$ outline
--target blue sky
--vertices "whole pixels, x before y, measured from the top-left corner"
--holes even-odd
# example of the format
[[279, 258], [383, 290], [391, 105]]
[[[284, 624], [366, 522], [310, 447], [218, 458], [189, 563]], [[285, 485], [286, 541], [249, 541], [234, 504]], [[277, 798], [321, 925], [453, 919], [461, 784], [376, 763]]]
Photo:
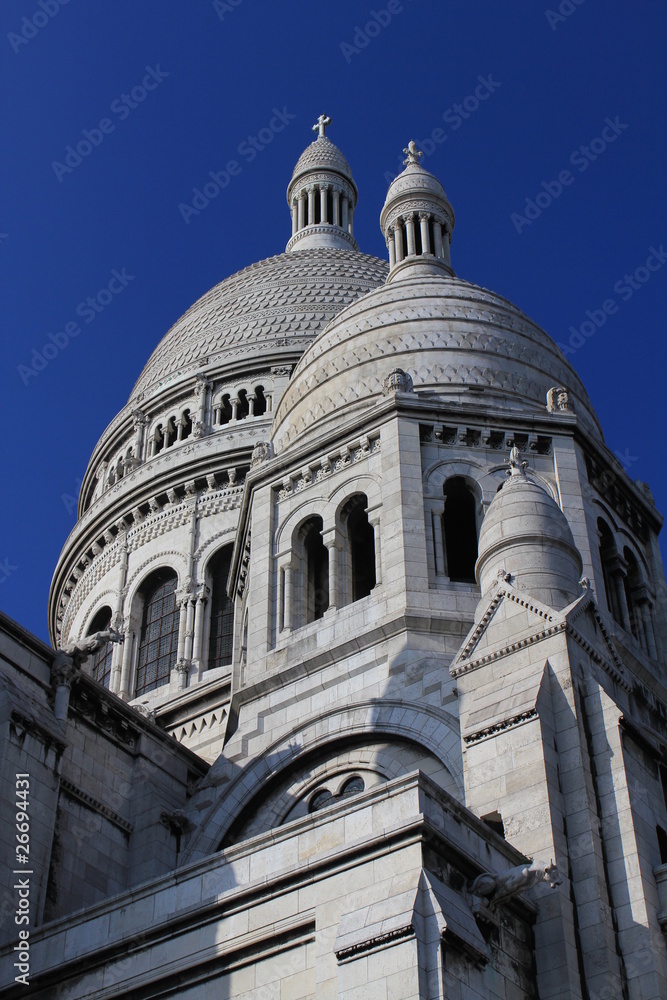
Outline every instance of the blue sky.
[[[402, 148], [414, 137], [427, 152], [422, 164], [441, 178], [457, 216], [451, 255], [458, 275], [508, 296], [566, 347], [600, 415], [608, 446], [621, 457], [631, 477], [649, 481], [659, 509], [667, 510], [664, 434], [664, 317], [667, 312], [667, 212], [665, 195], [667, 7], [659, 2], [606, 0], [436, 2], [400, 0], [277, 3], [266, 0], [68, 0], [4, 0], [0, 12], [0, 64], [3, 76], [3, 177], [0, 218], [0, 253], [3, 259], [3, 451], [1, 489], [0, 608], [45, 639], [48, 587], [59, 552], [75, 520], [74, 498], [96, 440], [127, 398], [151, 350], [177, 318], [212, 285], [253, 261], [281, 252], [291, 232], [285, 192], [294, 162], [312, 138], [311, 125], [323, 111], [334, 119], [328, 134], [350, 161], [360, 193], [354, 229], [362, 251], [386, 256], [378, 222], [389, 175], [397, 171]], [[223, 191], [196, 215], [178, 209], [233, 159], [239, 164]], [[278, 110], [285, 127], [265, 138]]]

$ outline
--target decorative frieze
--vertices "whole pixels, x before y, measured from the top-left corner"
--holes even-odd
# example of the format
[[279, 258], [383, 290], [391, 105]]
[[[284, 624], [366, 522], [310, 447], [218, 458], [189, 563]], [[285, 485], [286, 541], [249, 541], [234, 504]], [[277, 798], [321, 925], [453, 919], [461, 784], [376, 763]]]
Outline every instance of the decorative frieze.
[[298, 472], [288, 474], [277, 489], [277, 499], [280, 501], [304, 490], [337, 472], [351, 465], [359, 462], [381, 449], [379, 432], [373, 436], [364, 436], [352, 442], [341, 447], [334, 452], [329, 452], [309, 464]]
[[68, 797], [80, 803], [90, 810], [97, 813], [102, 816], [128, 836], [133, 832], [134, 826], [114, 811], [109, 808], [100, 801], [82, 790], [65, 778], [61, 778], [60, 783], [60, 787], [61, 793], [65, 793]]
[[515, 446], [524, 452], [542, 455], [550, 455], [552, 450], [552, 436], [524, 433], [507, 429], [492, 429], [488, 427], [478, 428], [464, 425], [427, 424], [419, 422], [421, 444], [434, 443], [450, 446], [457, 445], [462, 447], [479, 448], [483, 447], [492, 450], [508, 450]]

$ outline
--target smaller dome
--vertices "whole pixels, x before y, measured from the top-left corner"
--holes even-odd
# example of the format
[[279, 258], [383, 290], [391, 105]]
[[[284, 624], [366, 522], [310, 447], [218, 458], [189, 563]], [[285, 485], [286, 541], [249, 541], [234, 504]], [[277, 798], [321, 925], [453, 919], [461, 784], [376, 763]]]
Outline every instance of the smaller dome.
[[580, 591], [579, 582], [582, 571], [582, 562], [565, 515], [544, 488], [527, 476], [517, 448], [513, 448], [510, 454], [511, 475], [493, 500], [483, 521], [479, 538], [476, 574], [483, 597], [491, 590], [501, 569], [516, 578], [517, 586], [535, 598], [558, 610], [575, 600]]
[[306, 148], [297, 162], [287, 189], [287, 201], [292, 217], [292, 235], [286, 246], [288, 252], [325, 247], [359, 250], [353, 235], [353, 215], [357, 203], [358, 191], [348, 163], [341, 151], [326, 136], [325, 131], [331, 120], [327, 115], [320, 115], [318, 121], [312, 128], [319, 133], [317, 139]]
[[388, 247], [390, 259], [390, 281], [411, 277], [417, 273], [423, 274], [455, 275], [451, 266], [450, 245], [455, 220], [453, 209], [439, 180], [423, 168], [419, 162], [423, 154], [412, 139], [406, 148], [405, 168], [390, 184], [380, 218], [380, 225]]
[[344, 177], [356, 188], [351, 170], [347, 161], [341, 150], [324, 135], [315, 140], [303, 151], [294, 168], [291, 180], [290, 186], [304, 174], [319, 170], [337, 173]]

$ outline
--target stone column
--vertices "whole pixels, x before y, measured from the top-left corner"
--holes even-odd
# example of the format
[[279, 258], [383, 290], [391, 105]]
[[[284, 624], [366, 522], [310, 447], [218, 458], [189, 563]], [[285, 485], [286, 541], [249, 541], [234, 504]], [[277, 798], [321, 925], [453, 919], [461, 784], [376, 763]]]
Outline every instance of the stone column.
[[389, 228], [386, 240], [389, 256], [390, 268], [394, 266], [396, 262], [396, 256], [394, 238], [393, 229]]
[[434, 252], [436, 257], [440, 258], [444, 258], [443, 237], [441, 223], [436, 220], [433, 221], [434, 237]]
[[340, 227], [340, 196], [341, 194], [340, 189], [334, 187], [332, 196], [333, 206], [333, 225], [339, 227]]
[[198, 406], [197, 416], [193, 423], [193, 436], [197, 437], [201, 436], [205, 433], [207, 422], [207, 413], [210, 384], [203, 374], [197, 373], [195, 376], [195, 396]]
[[139, 410], [134, 410], [132, 414], [133, 418], [133, 427], [135, 432], [134, 453], [137, 465], [144, 460], [144, 430], [146, 423], [146, 416]]
[[189, 593], [181, 591], [176, 593], [176, 604], [179, 609], [179, 627], [177, 647], [177, 660], [182, 660], [185, 655], [186, 634], [189, 600]]
[[398, 219], [394, 227], [394, 237], [395, 249], [396, 263], [400, 263], [403, 259], [402, 223], [400, 219]]
[[382, 584], [382, 565], [381, 542], [381, 512], [380, 507], [366, 509], [369, 523], [373, 528], [374, 534], [375, 564], [376, 586]]
[[430, 245], [429, 226], [429, 217], [428, 213], [423, 212], [419, 213], [422, 252], [424, 254], [433, 252]]
[[657, 649], [654, 636], [650, 601], [645, 597], [639, 599], [636, 606], [638, 622], [641, 626], [645, 641], [645, 650], [651, 658], [657, 659]]
[[198, 588], [196, 602], [194, 618], [194, 631], [192, 653], [192, 657], [193, 665], [197, 667], [200, 680], [203, 672], [202, 654], [203, 648], [203, 638], [205, 618], [205, 612], [210, 592], [209, 587], [204, 584]]
[[445, 498], [441, 497], [430, 498], [425, 497], [425, 507], [427, 522], [427, 552], [432, 546], [433, 568], [436, 576], [444, 576], [446, 572], [442, 521], [445, 505]]
[[184, 658], [188, 661], [192, 661], [193, 648], [194, 626], [194, 621], [196, 605], [196, 599], [193, 595], [187, 602], [186, 626], [185, 633]]
[[294, 578], [295, 570], [292, 561], [288, 560], [281, 565], [281, 573], [283, 580], [282, 627], [281, 631], [286, 632], [292, 631], [295, 626], [294, 591]]
[[126, 620], [124, 627], [124, 641], [122, 645], [122, 658], [119, 697], [127, 702], [131, 698], [130, 689], [135, 634], [130, 620]]
[[334, 611], [338, 608], [340, 603], [339, 582], [339, 571], [340, 553], [336, 529], [334, 528], [322, 532], [322, 540], [328, 552], [328, 584], [329, 596], [327, 612]]
[[298, 229], [298, 201], [294, 200], [292, 204], [291, 214], [292, 218], [292, 236], [296, 233]]
[[413, 215], [407, 215], [404, 220], [406, 228], [407, 246], [407, 256], [414, 256], [416, 253], [414, 219]]
[[297, 209], [298, 231], [302, 230], [305, 225], [305, 219], [306, 197], [305, 192], [302, 191], [299, 195]]
[[349, 203], [347, 198], [344, 193], [342, 196], [342, 219], [341, 226], [343, 230], [348, 231], [348, 225]]
[[237, 414], [239, 403], [239, 397], [235, 397], [229, 401], [232, 409], [232, 414], [229, 422], [237, 420]]
[[315, 218], [315, 190], [314, 186], [309, 186], [307, 190], [308, 194], [308, 225], [313, 225]]
[[320, 188], [320, 221], [322, 224], [326, 224], [330, 222], [327, 211], [327, 198], [328, 186], [324, 183]]
[[353, 234], [353, 226], [354, 210], [354, 206], [350, 201], [348, 216], [348, 221], [347, 230], [351, 236]]

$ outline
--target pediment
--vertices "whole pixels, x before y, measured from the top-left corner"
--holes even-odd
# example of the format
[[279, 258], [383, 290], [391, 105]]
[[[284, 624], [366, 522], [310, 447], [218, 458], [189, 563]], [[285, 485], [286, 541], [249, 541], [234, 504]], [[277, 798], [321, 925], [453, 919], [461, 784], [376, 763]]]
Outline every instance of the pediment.
[[493, 592], [480, 619], [471, 630], [450, 667], [450, 671], [454, 677], [484, 663], [515, 651], [558, 631], [564, 630], [565, 622], [562, 614], [534, 599], [523, 591], [519, 591], [504, 580]]

